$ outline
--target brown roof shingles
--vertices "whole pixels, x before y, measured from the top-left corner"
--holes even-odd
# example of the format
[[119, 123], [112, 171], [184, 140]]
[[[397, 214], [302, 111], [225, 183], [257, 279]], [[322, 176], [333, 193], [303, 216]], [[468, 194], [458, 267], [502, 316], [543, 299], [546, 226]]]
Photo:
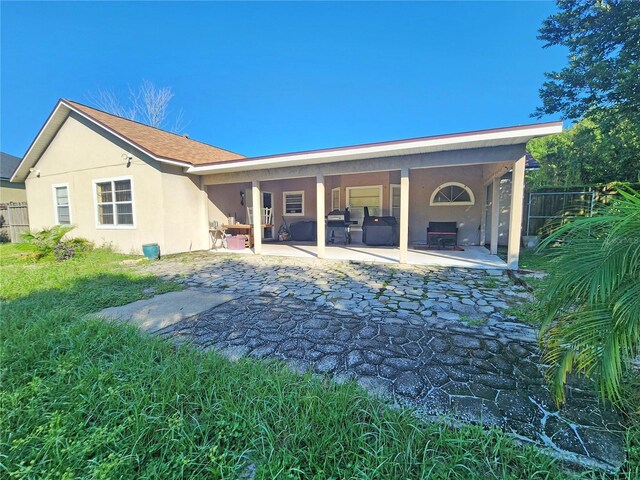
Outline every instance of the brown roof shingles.
[[62, 100], [66, 104], [135, 144], [139, 147], [157, 157], [195, 165], [226, 162], [245, 158], [244, 156], [233, 152], [190, 139], [184, 136], [172, 133], [104, 112], [70, 100]]

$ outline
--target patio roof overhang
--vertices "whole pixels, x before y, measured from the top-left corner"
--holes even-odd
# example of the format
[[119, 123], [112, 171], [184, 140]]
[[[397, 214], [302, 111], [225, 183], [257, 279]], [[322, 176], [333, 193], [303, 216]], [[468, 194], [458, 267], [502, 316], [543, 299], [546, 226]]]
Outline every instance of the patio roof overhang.
[[517, 145], [522, 145], [534, 138], [562, 132], [562, 121], [519, 126], [410, 139], [325, 149], [240, 159], [236, 161], [228, 161], [207, 165], [193, 166], [186, 169], [187, 174], [207, 175], [300, 166], [397, 156], [458, 150]]

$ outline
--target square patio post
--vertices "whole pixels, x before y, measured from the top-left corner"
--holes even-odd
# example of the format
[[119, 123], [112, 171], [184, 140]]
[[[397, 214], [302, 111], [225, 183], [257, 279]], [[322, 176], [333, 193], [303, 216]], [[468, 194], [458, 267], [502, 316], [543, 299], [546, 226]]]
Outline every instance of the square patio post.
[[409, 215], [409, 168], [402, 168], [401, 171], [400, 196], [400, 210], [399, 233], [399, 263], [408, 263]]
[[325, 258], [325, 194], [324, 175], [316, 175], [316, 204], [317, 210], [316, 214], [317, 232], [317, 258]]
[[498, 245], [500, 207], [499, 203], [500, 191], [500, 177], [494, 177], [492, 187], [491, 216], [490, 246], [490, 253], [493, 255], [497, 255]]
[[525, 168], [525, 157], [523, 156], [514, 163], [512, 175], [511, 196], [508, 244], [507, 264], [509, 269], [514, 270], [518, 269], [523, 208]]
[[252, 217], [253, 228], [254, 250], [254, 254], [261, 254], [262, 240], [261, 242], [262, 232], [262, 196], [260, 188], [260, 182], [257, 180], [252, 180]]

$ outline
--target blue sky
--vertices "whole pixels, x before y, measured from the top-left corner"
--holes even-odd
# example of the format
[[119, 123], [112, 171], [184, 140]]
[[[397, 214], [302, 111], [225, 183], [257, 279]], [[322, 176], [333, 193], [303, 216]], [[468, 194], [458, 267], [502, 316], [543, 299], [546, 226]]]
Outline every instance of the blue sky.
[[529, 116], [539, 103], [538, 94], [544, 72], [563, 66], [565, 53], [561, 48], [543, 49], [536, 36], [541, 21], [556, 10], [552, 2], [270, 3], [170, 3], [106, 3], [1, 3], [1, 105], [0, 148], [7, 153], [22, 156], [60, 97], [89, 104], [88, 94], [104, 87], [126, 95], [127, 89], [147, 79], [159, 86], [171, 86], [175, 95], [171, 107], [183, 110], [187, 125], [184, 131], [196, 139], [250, 156], [431, 135], [536, 122]]

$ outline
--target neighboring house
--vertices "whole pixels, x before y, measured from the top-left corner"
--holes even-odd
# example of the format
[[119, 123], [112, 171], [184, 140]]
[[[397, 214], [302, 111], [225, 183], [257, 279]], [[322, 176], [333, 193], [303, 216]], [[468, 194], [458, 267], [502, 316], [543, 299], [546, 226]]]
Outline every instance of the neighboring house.
[[[143, 243], [159, 243], [164, 253], [209, 249], [209, 222], [225, 223], [229, 214], [254, 225], [261, 232], [261, 210], [256, 208], [250, 220], [245, 205], [254, 205], [253, 199], [272, 206], [277, 224], [282, 217], [289, 223], [300, 220], [317, 220], [317, 256], [325, 257], [325, 216], [330, 210], [350, 207], [352, 219], [361, 222], [365, 205], [373, 215], [396, 216], [400, 225], [399, 259], [406, 263], [409, 246], [426, 242], [426, 228], [430, 221], [456, 221], [459, 227], [459, 245], [491, 245], [492, 254], [497, 252], [501, 205], [509, 204], [508, 265], [515, 268], [519, 255], [526, 144], [531, 138], [562, 132], [562, 122], [554, 122], [251, 158], [131, 121], [67, 100], [60, 100], [30, 147], [12, 179], [26, 182], [31, 227], [35, 229], [62, 222], [78, 226], [74, 233], [100, 243], [109, 243], [125, 252], [140, 252]], [[500, 198], [500, 180], [510, 171], [512, 176], [509, 200]], [[261, 237], [256, 235], [254, 251], [259, 254], [262, 249]], [[359, 241], [358, 226], [353, 239]]]
[[26, 202], [26, 192], [24, 183], [14, 183], [10, 181], [11, 177], [22, 160], [18, 157], [1, 152], [0, 153], [0, 204], [3, 204], [15, 202]]

